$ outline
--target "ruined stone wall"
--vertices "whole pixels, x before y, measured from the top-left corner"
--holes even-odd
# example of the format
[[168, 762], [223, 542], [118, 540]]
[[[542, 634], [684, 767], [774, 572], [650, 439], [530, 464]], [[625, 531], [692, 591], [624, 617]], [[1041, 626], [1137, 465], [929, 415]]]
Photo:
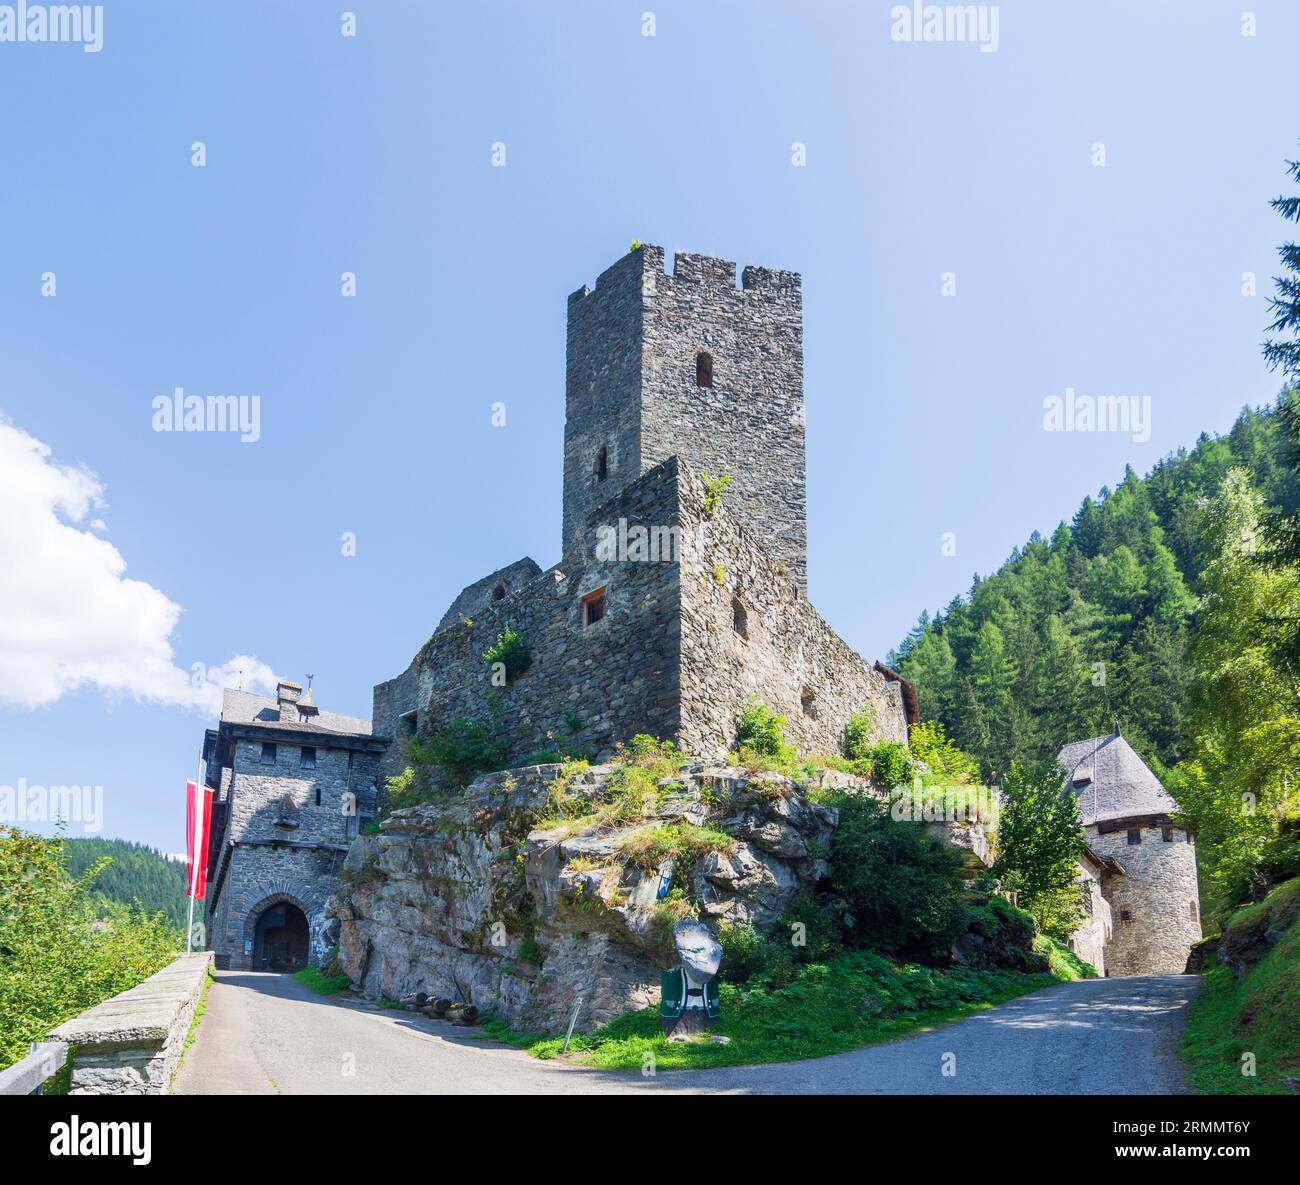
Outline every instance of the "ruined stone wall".
[[[733, 510], [787, 567], [796, 586], [806, 589], [806, 496], [801, 281], [797, 273], [746, 266], [738, 289], [734, 262], [677, 252], [671, 276], [664, 273], [664, 249], [646, 244], [600, 275], [594, 292], [584, 288], [570, 297], [565, 441], [564, 534], [566, 551], [588, 513], [612, 492], [674, 455], [692, 469], [733, 478], [729, 491]], [[702, 351], [712, 357], [712, 387], [697, 386], [696, 359]], [[605, 448], [608, 474], [603, 483], [596, 479], [597, 456]]]
[[378, 775], [381, 791], [388, 778], [401, 773], [405, 765], [405, 745], [416, 733], [418, 725], [418, 709], [420, 701], [417, 671], [417, 660], [413, 660], [401, 674], [374, 687], [372, 705], [372, 726], [375, 734], [392, 738], [379, 763]]
[[[680, 709], [677, 567], [672, 563], [643, 563], [597, 558], [594, 525], [588, 524], [559, 564], [489, 606], [468, 625], [454, 625], [433, 635], [408, 673], [376, 689], [375, 728], [387, 731], [392, 705], [406, 702], [413, 679], [422, 737], [438, 731], [460, 717], [483, 725], [504, 747], [503, 764], [519, 764], [537, 752], [570, 744], [604, 754], [639, 731], [667, 738], [677, 735]], [[678, 518], [675, 464], [669, 464], [633, 484], [600, 509], [597, 520], [649, 526], [674, 523]], [[504, 686], [494, 686], [484, 655], [508, 625], [518, 633], [531, 654], [530, 668]], [[605, 588], [605, 616], [592, 624], [583, 626], [583, 596]], [[384, 768], [398, 765], [388, 757]]]
[[[503, 746], [502, 764], [518, 764], [543, 751], [575, 746], [603, 757], [639, 731], [674, 740], [686, 751], [711, 758], [734, 743], [739, 712], [752, 695], [788, 719], [786, 738], [803, 752], [839, 753], [849, 716], [870, 705], [879, 739], [907, 742], [901, 685], [887, 681], [839, 638], [803, 597], [787, 565], [723, 503], [715, 519], [707, 518], [702, 481], [672, 458], [593, 511], [561, 563], [489, 606], [470, 622], [435, 632], [406, 673], [375, 688], [375, 731], [399, 738], [382, 761], [385, 777], [401, 771], [411, 708], [418, 705], [418, 732], [425, 737], [461, 718], [478, 722]], [[505, 686], [493, 686], [484, 654], [508, 625], [518, 633], [531, 654], [530, 668]], [[604, 618], [584, 628], [581, 598], [602, 586], [606, 591]], [[744, 609], [745, 634], [733, 628], [737, 602]]]
[[[800, 591], [787, 564], [732, 511], [729, 489], [712, 519], [707, 518], [702, 481], [689, 473], [682, 479], [683, 537], [702, 540], [702, 546], [684, 562], [682, 573], [682, 747], [705, 756], [734, 743], [737, 720], [746, 701], [755, 695], [787, 720], [785, 738], [804, 753], [840, 753], [848, 718], [867, 705], [873, 711], [878, 739], [907, 743], [907, 731], [900, 684], [888, 681], [837, 636]], [[738, 614], [743, 615], [743, 631], [736, 629]]]
[[449, 607], [437, 626], [438, 631], [456, 624], [464, 618], [472, 618], [479, 614], [495, 600], [502, 599], [511, 591], [539, 575], [542, 569], [531, 558], [525, 557], [484, 577], [463, 589]]
[[1112, 914], [1113, 936], [1106, 946], [1105, 959], [1109, 975], [1182, 974], [1192, 945], [1201, 939], [1195, 847], [1184, 830], [1173, 828], [1173, 842], [1163, 840], [1161, 826], [1140, 827], [1141, 844], [1129, 845], [1124, 827], [1102, 834], [1092, 825], [1084, 829], [1089, 843], [1099, 853], [1117, 858], [1125, 874], [1107, 877], [1106, 892]]

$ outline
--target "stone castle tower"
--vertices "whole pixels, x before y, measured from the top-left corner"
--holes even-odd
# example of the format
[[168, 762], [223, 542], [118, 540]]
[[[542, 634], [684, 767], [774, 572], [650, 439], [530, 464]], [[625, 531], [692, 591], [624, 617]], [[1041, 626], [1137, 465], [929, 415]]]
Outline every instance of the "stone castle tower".
[[735, 262], [677, 252], [671, 275], [665, 274], [663, 247], [645, 245], [629, 253], [598, 277], [594, 291], [584, 285], [568, 298], [563, 500], [563, 550], [568, 551], [592, 511], [673, 455], [688, 469], [712, 476], [731, 476], [725, 499], [737, 518], [768, 544], [801, 591], [806, 591], [806, 501], [801, 280], [798, 273], [745, 266], [738, 288]]
[[[872, 709], [879, 738], [906, 742], [915, 702], [893, 671], [867, 662], [840, 639], [809, 602], [806, 589], [806, 493], [801, 280], [799, 274], [678, 251], [666, 274], [664, 248], [648, 244], [631, 251], [568, 297], [561, 559], [546, 570], [525, 556], [464, 587], [406, 671], [374, 687], [374, 734], [394, 738], [381, 763], [381, 780], [403, 770], [409, 739], [476, 724], [503, 747], [503, 762], [520, 764], [567, 743], [604, 758], [638, 732], [672, 740], [691, 753], [710, 756], [732, 745], [744, 703], [756, 696], [787, 720], [787, 740], [806, 752], [838, 752], [848, 718], [865, 707]], [[509, 628], [531, 661], [502, 687], [490, 683], [483, 655]], [[692, 541], [690, 546], [604, 551], [600, 540], [616, 527], [620, 535]], [[719, 502], [708, 499], [706, 479], [731, 478]]]
[[[1202, 938], [1194, 836], [1173, 822], [1178, 805], [1117, 729], [1113, 735], [1075, 742], [1062, 748], [1056, 760], [1066, 775], [1066, 788], [1075, 794], [1093, 868], [1102, 901], [1090, 890], [1089, 913], [1071, 945], [1106, 975], [1176, 975], [1184, 972], [1191, 946]], [[1108, 908], [1109, 917], [1103, 923], [1101, 905]]]

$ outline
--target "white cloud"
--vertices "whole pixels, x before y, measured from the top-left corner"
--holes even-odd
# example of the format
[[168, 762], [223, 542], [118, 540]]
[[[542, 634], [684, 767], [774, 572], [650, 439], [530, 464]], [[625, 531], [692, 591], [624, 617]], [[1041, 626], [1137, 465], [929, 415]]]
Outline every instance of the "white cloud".
[[91, 532], [103, 530], [104, 488], [92, 471], [52, 461], [50, 448], [0, 417], [0, 703], [32, 708], [52, 703], [68, 691], [91, 686], [109, 694], [214, 713], [219, 711], [222, 686], [235, 686], [241, 677], [245, 691], [274, 690], [275, 678], [269, 666], [252, 656], [237, 656], [217, 667], [186, 670], [175, 665], [170, 638], [182, 608], [149, 583], [125, 577], [126, 561], [112, 544]]

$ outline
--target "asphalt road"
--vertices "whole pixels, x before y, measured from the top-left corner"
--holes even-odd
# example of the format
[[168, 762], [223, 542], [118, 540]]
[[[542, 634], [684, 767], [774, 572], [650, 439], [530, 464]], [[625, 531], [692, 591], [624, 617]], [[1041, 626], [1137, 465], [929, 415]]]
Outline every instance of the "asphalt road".
[[1185, 1089], [1175, 1050], [1197, 977], [1136, 977], [1083, 981], [1050, 987], [956, 1023], [887, 1044], [810, 1061], [695, 1071], [663, 1072], [649, 1079], [637, 1073], [593, 1070], [540, 1061], [462, 1029], [412, 1013], [317, 996], [288, 975], [220, 971], [208, 994], [207, 1011], [174, 1086], [177, 1094], [251, 1093], [322, 1094], [676, 1093], [997, 1094], [1182, 1093]]

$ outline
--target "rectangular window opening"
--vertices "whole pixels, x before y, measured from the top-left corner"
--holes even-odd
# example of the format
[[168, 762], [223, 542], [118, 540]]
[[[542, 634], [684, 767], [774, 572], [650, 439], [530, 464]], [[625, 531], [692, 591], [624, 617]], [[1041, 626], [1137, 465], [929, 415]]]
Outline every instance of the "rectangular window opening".
[[277, 758], [277, 748], [275, 743], [262, 742], [260, 761], [262, 765], [275, 765]]
[[302, 747], [300, 755], [300, 767], [310, 769], [316, 768], [316, 749], [313, 747]]
[[606, 586], [602, 587], [582, 597], [582, 624], [584, 628], [594, 624], [602, 619], [605, 615], [606, 593]]

